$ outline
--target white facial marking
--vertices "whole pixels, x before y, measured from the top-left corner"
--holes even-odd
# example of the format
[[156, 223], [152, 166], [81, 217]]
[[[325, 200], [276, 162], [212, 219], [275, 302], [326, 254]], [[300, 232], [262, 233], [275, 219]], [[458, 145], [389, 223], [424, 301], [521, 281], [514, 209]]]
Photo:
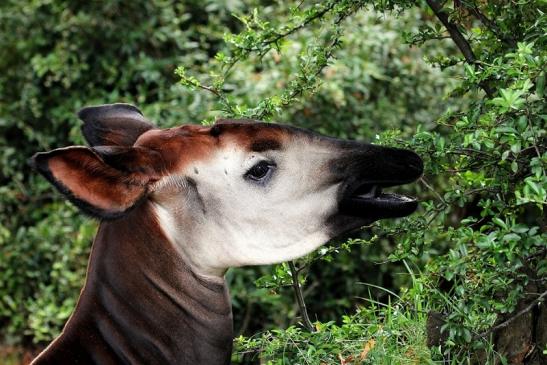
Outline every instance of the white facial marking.
[[[261, 153], [244, 151], [232, 145], [219, 151], [209, 159], [193, 163], [183, 174], [164, 178], [156, 184], [152, 198], [160, 224], [168, 237], [178, 248], [182, 255], [200, 272], [206, 275], [221, 276], [228, 267], [277, 263], [304, 256], [329, 240], [326, 221], [336, 208], [338, 184], [327, 184], [328, 174], [326, 163], [332, 156], [332, 152], [325, 147], [296, 140], [286, 144], [282, 150], [269, 150]], [[262, 160], [273, 166], [265, 181], [256, 181], [244, 176], [254, 166]]]

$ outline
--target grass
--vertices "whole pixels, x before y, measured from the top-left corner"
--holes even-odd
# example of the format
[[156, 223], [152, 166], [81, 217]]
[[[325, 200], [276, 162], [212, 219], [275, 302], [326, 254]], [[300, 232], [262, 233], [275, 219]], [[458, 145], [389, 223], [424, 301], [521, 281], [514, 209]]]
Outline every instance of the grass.
[[375, 364], [404, 365], [409, 364], [434, 364], [427, 343], [426, 325], [427, 313], [426, 303], [420, 295], [419, 284], [412, 273], [413, 285], [401, 298], [394, 293], [387, 291], [394, 302], [382, 303], [378, 302], [371, 297], [362, 299], [367, 302], [364, 306], [359, 307], [354, 314], [342, 317], [342, 324], [315, 322], [316, 331], [311, 333], [300, 327], [292, 326], [283, 330], [268, 331], [248, 338], [240, 337], [236, 339], [233, 364], [256, 364], [259, 358], [260, 364], [275, 365], [323, 365], [338, 364], [342, 365]]

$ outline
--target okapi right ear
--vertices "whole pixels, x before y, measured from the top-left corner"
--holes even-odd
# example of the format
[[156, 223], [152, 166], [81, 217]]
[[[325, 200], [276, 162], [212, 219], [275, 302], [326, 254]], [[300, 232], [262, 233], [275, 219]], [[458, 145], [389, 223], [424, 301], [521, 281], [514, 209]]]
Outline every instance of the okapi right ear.
[[145, 119], [139, 109], [132, 105], [128, 104], [116, 103], [89, 107], [85, 107], [78, 112], [78, 116], [84, 123], [81, 129], [85, 138], [91, 146], [132, 146], [140, 135], [149, 130], [156, 127]]
[[54, 186], [85, 213], [103, 219], [113, 219], [121, 216], [144, 200], [149, 190], [149, 186], [160, 178], [161, 157], [157, 152], [140, 147], [113, 147], [91, 148], [80, 146], [73, 146], [35, 154], [30, 161], [34, 168], [47, 178]]

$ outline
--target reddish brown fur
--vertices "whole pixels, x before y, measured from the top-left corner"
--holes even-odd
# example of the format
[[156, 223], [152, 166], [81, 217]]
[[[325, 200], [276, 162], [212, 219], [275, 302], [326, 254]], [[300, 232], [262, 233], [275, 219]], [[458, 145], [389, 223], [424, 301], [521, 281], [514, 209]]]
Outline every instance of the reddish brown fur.
[[76, 197], [102, 209], [125, 210], [130, 206], [144, 193], [147, 180], [135, 175], [127, 176], [103, 163], [97, 155], [85, 148], [67, 149], [65, 153], [49, 158], [49, 168], [54, 178], [62, 183]]
[[35, 361], [33, 365], [88, 364], [179, 364], [205, 365], [229, 363], [232, 341], [232, 318], [230, 301], [225, 283], [211, 283], [194, 274], [164, 235], [149, 204], [145, 203], [118, 220], [110, 222], [102, 222], [93, 245], [86, 281], [75, 310], [61, 334]]
[[[254, 140], [273, 140], [282, 145], [288, 136], [287, 131], [262, 123], [258, 125], [249, 125], [237, 123], [230, 124], [218, 124], [212, 127], [205, 127], [193, 125], [184, 125], [178, 128], [162, 129], [155, 129], [142, 134], [136, 142], [135, 146], [148, 148], [161, 153], [165, 168], [167, 173], [175, 173], [184, 170], [189, 163], [196, 161], [202, 161], [208, 158], [218, 149], [232, 143], [240, 148], [250, 151]], [[216, 136], [212, 129], [221, 127], [221, 134]]]
[[247, 151], [251, 151], [253, 143], [259, 140], [268, 140], [277, 141], [280, 146], [290, 137], [288, 130], [281, 128], [277, 125], [262, 123], [241, 123], [241, 121], [220, 120], [213, 128], [218, 128], [226, 140], [234, 143]]
[[176, 128], [161, 130], [152, 130], [145, 133], [136, 141], [135, 146], [147, 148], [158, 152], [161, 154], [165, 169], [165, 174], [170, 174], [182, 171], [189, 162], [207, 159], [211, 154], [218, 143], [217, 139], [211, 136], [209, 132], [210, 128], [190, 125]]
[[[140, 136], [134, 145], [160, 152], [167, 174], [183, 171], [190, 162], [206, 160], [218, 149], [233, 144], [244, 150], [251, 151], [253, 142], [257, 140], [269, 140], [276, 141], [280, 146], [289, 136], [287, 131], [264, 123], [257, 125], [249, 125], [237, 123], [225, 124], [220, 123], [212, 127], [205, 127], [193, 125], [185, 125], [180, 127], [162, 130], [156, 129], [147, 132]], [[221, 128], [221, 134], [216, 135], [214, 128]]]

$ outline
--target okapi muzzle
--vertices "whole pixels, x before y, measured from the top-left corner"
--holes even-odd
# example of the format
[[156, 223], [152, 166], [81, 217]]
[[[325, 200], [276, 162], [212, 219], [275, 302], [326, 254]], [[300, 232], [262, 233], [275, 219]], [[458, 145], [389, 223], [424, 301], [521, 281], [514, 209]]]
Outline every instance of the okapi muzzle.
[[278, 263], [303, 256], [339, 235], [380, 219], [406, 216], [417, 208], [416, 200], [406, 196], [383, 192], [384, 188], [414, 182], [423, 172], [422, 160], [411, 151], [325, 137], [303, 129], [251, 120], [221, 120], [211, 127], [190, 125], [161, 130], [147, 120], [137, 108], [125, 103], [84, 108], [78, 115], [83, 121], [82, 131], [90, 146], [73, 146], [36, 154], [31, 162], [54, 186], [85, 213], [101, 220], [90, 258], [87, 277], [76, 308], [59, 337], [35, 360], [34, 364], [224, 364], [230, 363], [233, 331], [231, 305], [223, 275], [229, 267]]

